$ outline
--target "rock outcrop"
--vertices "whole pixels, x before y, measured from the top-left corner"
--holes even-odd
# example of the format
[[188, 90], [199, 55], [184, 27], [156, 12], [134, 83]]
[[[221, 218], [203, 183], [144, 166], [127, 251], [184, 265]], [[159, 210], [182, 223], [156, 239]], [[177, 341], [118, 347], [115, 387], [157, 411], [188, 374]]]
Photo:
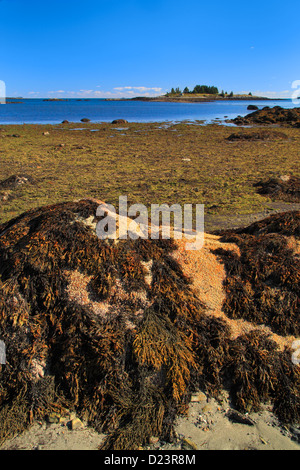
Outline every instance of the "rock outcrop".
[[293, 127], [300, 127], [300, 108], [287, 109], [277, 106], [271, 108], [267, 106], [261, 109], [247, 115], [245, 117], [239, 116], [234, 119], [229, 121], [237, 125], [264, 124], [267, 125], [272, 124], [276, 124], [288, 126]]

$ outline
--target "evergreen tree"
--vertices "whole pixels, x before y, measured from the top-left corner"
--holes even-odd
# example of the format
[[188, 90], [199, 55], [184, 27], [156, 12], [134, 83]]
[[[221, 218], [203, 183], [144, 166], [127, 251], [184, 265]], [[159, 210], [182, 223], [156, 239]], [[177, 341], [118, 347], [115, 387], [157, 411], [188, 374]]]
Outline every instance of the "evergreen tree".
[[200, 94], [218, 94], [218, 88], [214, 86], [200, 85], [196, 85], [194, 88], [193, 93]]

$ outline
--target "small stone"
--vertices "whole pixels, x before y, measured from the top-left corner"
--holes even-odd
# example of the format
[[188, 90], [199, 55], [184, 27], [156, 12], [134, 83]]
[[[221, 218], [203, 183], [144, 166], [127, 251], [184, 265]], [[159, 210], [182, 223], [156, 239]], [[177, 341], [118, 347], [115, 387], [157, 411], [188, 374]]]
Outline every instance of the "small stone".
[[184, 450], [198, 450], [198, 449], [195, 443], [191, 440], [187, 438], [184, 438], [182, 442], [181, 448]]
[[153, 445], [153, 444], [157, 444], [159, 441], [159, 437], [153, 436], [151, 436], [149, 440], [149, 443]]
[[71, 425], [71, 429], [74, 430], [79, 429], [83, 427], [83, 424], [79, 418], [74, 418], [73, 420], [72, 418]]
[[8, 192], [3, 193], [5, 194], [0, 195], [0, 201], [6, 201], [8, 200], [10, 195], [9, 194]]
[[47, 419], [48, 423], [52, 424], [56, 424], [60, 422], [60, 415], [56, 413], [51, 413], [49, 414]]
[[280, 180], [284, 182], [288, 182], [290, 180], [290, 176], [288, 175], [281, 175], [280, 178]]
[[66, 425], [69, 420], [65, 415], [64, 417], [60, 417], [59, 419], [59, 423], [63, 425], [64, 426]]
[[202, 412], [207, 413], [212, 412], [212, 406], [210, 404], [206, 404], [202, 409]]
[[206, 396], [203, 392], [199, 392], [197, 393], [192, 395], [191, 400], [191, 402], [199, 402], [206, 401], [207, 397]]

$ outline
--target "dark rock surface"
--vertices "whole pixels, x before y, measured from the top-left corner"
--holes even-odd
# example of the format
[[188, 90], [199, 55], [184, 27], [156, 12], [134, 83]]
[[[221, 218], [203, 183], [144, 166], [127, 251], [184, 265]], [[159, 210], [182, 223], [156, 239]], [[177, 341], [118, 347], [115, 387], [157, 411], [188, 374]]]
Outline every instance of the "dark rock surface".
[[265, 125], [274, 124], [293, 127], [300, 127], [300, 108], [285, 109], [279, 106], [272, 107], [274, 108], [266, 107], [249, 114], [244, 117], [240, 116], [230, 121], [231, 122], [238, 125], [242, 125], [261, 124]]

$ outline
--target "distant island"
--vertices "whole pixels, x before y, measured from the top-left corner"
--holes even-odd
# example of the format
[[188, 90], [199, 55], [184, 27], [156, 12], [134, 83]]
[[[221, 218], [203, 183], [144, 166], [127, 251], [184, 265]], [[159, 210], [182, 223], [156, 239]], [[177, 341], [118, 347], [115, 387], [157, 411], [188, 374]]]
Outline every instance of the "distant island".
[[[253, 96], [251, 92], [247, 94], [234, 94], [232, 90], [230, 93], [223, 90], [220, 92], [218, 88], [214, 86], [202, 85], [196, 85], [191, 92], [187, 86], [182, 91], [179, 87], [170, 89], [172, 90], [161, 96], [151, 97], [140, 96], [132, 98], [116, 98], [118, 99], [110, 98], [106, 99], [106, 101], [139, 101], [174, 102], [206, 102], [218, 100], [269, 100], [270, 98], [258, 96]], [[275, 99], [280, 101], [280, 98]]]
[[48, 102], [59, 101], [68, 101], [68, 99], [60, 98], [47, 98], [43, 99], [44, 102]]

